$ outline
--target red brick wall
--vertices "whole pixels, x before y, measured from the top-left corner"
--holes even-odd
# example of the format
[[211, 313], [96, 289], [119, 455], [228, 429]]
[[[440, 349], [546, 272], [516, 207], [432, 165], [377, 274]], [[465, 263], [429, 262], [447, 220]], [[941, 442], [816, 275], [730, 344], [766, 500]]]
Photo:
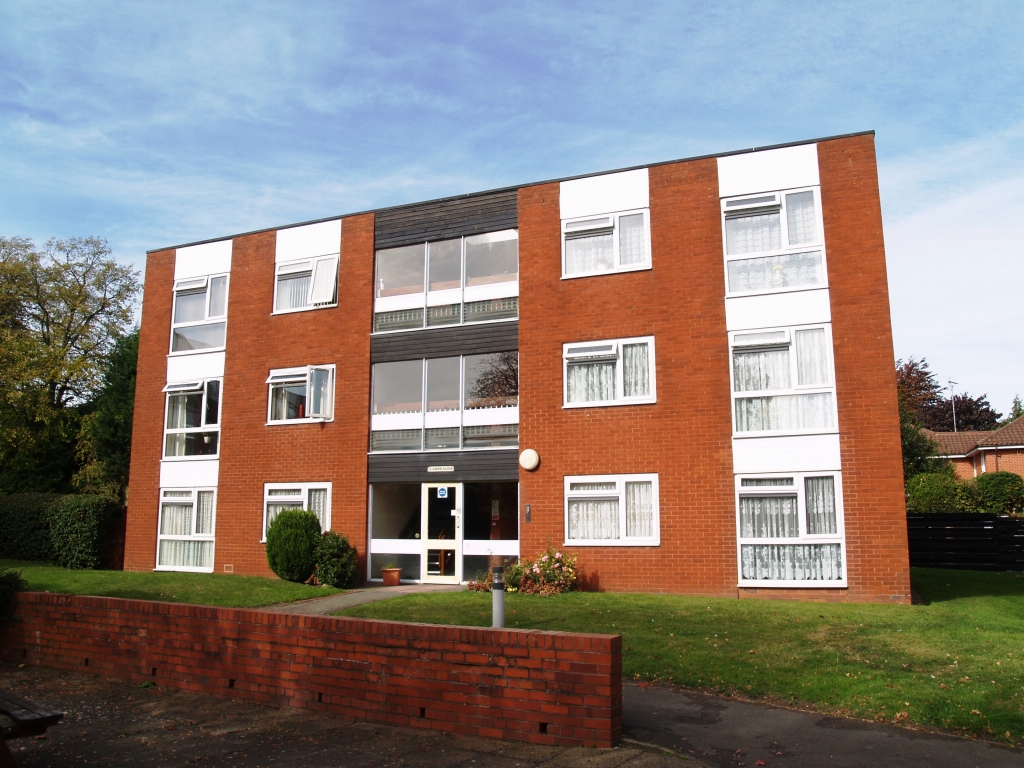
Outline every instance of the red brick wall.
[[[716, 161], [712, 159], [666, 165], [649, 169], [653, 270], [561, 281], [559, 184], [522, 188], [519, 197], [520, 253], [520, 448], [536, 448], [542, 460], [538, 470], [520, 473], [522, 504], [531, 504], [532, 523], [521, 523], [521, 553], [531, 556], [550, 542], [560, 547], [564, 539], [563, 476], [582, 474], [659, 473], [661, 547], [577, 547], [589, 586], [607, 590], [680, 592], [736, 596], [736, 549], [732, 470], [729, 362], [725, 315], [721, 232]], [[562, 406], [562, 343], [646, 335], [655, 335], [657, 404], [564, 410]]]
[[16, 611], [24, 620], [0, 624], [0, 653], [4, 660], [101, 675], [278, 706], [293, 706], [348, 717], [478, 736], [550, 744], [612, 747], [622, 734], [621, 636], [423, 625], [341, 618], [301, 616], [164, 603], [37, 593], [20, 593]]
[[1010, 450], [1000, 450], [990, 452], [986, 451], [986, 472], [1003, 471], [1013, 472], [1020, 475], [1024, 475], [1024, 451], [1017, 449]]
[[973, 459], [956, 459], [950, 460], [956, 475], [959, 479], [973, 479], [975, 476], [975, 469]]
[[848, 595], [851, 600], [910, 601], [909, 565], [899, 425], [883, 234], [873, 136], [865, 135], [818, 143], [819, 169], [830, 288], [847, 548]]
[[166, 383], [167, 357], [170, 341], [170, 328], [173, 292], [175, 253], [174, 249], [147, 254], [139, 347], [138, 368], [134, 411], [124, 566], [125, 570], [152, 570], [155, 565], [160, 473], [165, 395], [162, 391]]

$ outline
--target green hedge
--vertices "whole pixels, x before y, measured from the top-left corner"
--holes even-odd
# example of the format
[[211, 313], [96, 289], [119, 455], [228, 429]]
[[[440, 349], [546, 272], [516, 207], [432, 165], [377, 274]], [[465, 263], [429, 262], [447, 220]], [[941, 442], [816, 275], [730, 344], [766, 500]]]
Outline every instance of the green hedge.
[[53, 562], [57, 558], [50, 535], [49, 518], [49, 508], [60, 496], [56, 494], [42, 493], [21, 493], [0, 498], [0, 558], [15, 559], [44, 562]]
[[983, 473], [976, 479], [960, 480], [947, 473], [926, 473], [915, 475], [906, 483], [907, 507], [909, 513], [944, 513], [955, 512], [1004, 514], [1021, 514], [1024, 510], [1024, 477], [1008, 472]]
[[316, 547], [315, 556], [316, 565], [315, 570], [316, 579], [320, 584], [336, 588], [348, 588], [357, 582], [357, 553], [346, 537], [331, 531], [326, 531], [321, 537]]
[[985, 511], [1000, 514], [1018, 514], [1024, 511], [1024, 478], [1014, 473], [1005, 471], [999, 471], [981, 474], [976, 480], [976, 484], [981, 503]]
[[7, 620], [13, 613], [17, 593], [28, 588], [27, 582], [21, 577], [21, 572], [8, 569], [0, 569], [0, 620]]
[[87, 494], [66, 495], [27, 493], [0, 498], [0, 557], [41, 562], [54, 562], [64, 567], [75, 569], [89, 569], [99, 567], [103, 564], [114, 527], [123, 511], [117, 501], [107, 497]]
[[278, 513], [268, 528], [266, 538], [266, 552], [269, 567], [282, 579], [300, 583], [306, 582], [313, 573], [316, 565], [315, 555], [321, 536], [321, 530], [319, 520], [313, 512], [299, 509], [284, 509]]

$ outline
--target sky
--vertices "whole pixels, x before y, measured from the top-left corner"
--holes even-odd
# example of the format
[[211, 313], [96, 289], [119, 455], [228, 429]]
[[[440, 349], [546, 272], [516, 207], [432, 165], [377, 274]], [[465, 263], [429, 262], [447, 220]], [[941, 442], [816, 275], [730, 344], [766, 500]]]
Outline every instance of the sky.
[[107, 238], [117, 259], [142, 268], [149, 249], [426, 199], [640, 164], [867, 130], [876, 132], [896, 357], [925, 357], [938, 377], [1006, 412], [1015, 394], [1024, 392], [1022, 265], [1024, 257], [1024, 3], [1016, 2], [651, 2], [224, 2], [5, 2], [0, 5], [0, 236], [46, 239], [93, 235]]

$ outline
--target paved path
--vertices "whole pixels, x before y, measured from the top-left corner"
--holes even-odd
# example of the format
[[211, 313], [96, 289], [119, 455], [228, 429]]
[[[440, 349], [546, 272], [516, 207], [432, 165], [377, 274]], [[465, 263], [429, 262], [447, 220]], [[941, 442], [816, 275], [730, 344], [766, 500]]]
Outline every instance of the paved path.
[[368, 587], [320, 598], [264, 607], [257, 610], [280, 613], [311, 615], [324, 615], [359, 605], [417, 593], [459, 591], [466, 588], [460, 585], [409, 584], [393, 587]]
[[773, 768], [926, 768], [1023, 768], [1024, 751], [1013, 750], [981, 742], [861, 721], [801, 712], [726, 698], [683, 692], [669, 686], [641, 686], [629, 684], [623, 686], [625, 737], [694, 756], [716, 767], [767, 765]]

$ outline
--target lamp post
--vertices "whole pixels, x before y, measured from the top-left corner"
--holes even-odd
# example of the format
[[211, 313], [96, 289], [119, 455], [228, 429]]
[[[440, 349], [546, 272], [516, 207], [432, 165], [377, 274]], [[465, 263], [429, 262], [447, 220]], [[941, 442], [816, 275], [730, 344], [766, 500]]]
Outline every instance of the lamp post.
[[504, 566], [494, 566], [492, 569], [492, 583], [491, 587], [492, 601], [492, 628], [504, 628], [505, 622], [504, 599], [505, 595]]
[[950, 389], [953, 420], [954, 432], [957, 432], [957, 427], [955, 407], [955, 401], [954, 386], [958, 383], [951, 380], [947, 380]]

